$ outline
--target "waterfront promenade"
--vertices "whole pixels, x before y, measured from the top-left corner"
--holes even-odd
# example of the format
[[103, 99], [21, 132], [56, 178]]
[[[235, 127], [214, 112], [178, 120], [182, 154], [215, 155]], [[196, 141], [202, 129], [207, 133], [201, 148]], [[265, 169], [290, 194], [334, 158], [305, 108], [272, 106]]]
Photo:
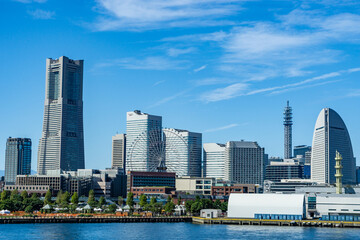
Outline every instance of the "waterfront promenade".
[[145, 222], [152, 223], [164, 223], [187, 222], [192, 222], [192, 218], [187, 216], [183, 217], [173, 217], [175, 216], [167, 217], [140, 217], [136, 216], [122, 217], [117, 216], [112, 216], [53, 216], [40, 216], [42, 217], [36, 216], [31, 217], [19, 216], [4, 216], [0, 218], [0, 224], [15, 224], [38, 223], [147, 223]]
[[340, 221], [332, 221], [316, 220], [318, 219], [312, 220], [284, 220], [262, 219], [248, 219], [226, 218], [210, 218], [192, 217], [192, 223], [203, 224], [216, 224], [249, 225], [255, 225], [262, 226], [260, 225], [269, 226], [289, 226], [312, 227], [343, 227], [360, 228], [360, 222]]

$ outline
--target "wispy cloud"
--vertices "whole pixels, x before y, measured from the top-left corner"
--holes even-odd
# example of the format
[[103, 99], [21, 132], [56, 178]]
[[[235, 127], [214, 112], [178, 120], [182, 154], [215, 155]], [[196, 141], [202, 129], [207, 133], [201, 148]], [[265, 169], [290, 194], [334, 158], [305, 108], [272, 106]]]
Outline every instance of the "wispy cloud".
[[194, 72], [198, 72], [204, 70], [207, 66], [208, 65], [204, 65], [200, 67], [193, 70]]
[[355, 89], [353, 90], [346, 95], [348, 97], [360, 97], [360, 89]]
[[156, 107], [164, 104], [168, 102], [176, 99], [184, 95], [192, 90], [193, 89], [187, 89], [172, 95], [168, 97], [166, 97], [156, 102], [149, 107], [150, 108]]
[[43, 20], [49, 19], [53, 19], [55, 15], [55, 12], [51, 11], [47, 11], [39, 9], [37, 9], [33, 11], [28, 11], [29, 16], [30, 15], [35, 19], [45, 19]]
[[115, 30], [143, 30], [174, 27], [186, 27], [209, 26], [224, 24], [229, 24], [229, 21], [221, 18], [237, 13], [241, 8], [241, 2], [233, 0], [201, 0], [197, 1], [189, 0], [157, 0], [153, 1], [143, 0], [97, 0], [98, 8], [103, 14], [94, 25], [96, 29], [100, 31]]
[[232, 128], [239, 126], [239, 124], [235, 123], [227, 125], [221, 127], [210, 129], [203, 131], [205, 133], [220, 131]]
[[97, 68], [112, 67], [119, 67], [124, 69], [137, 70], [175, 70], [180, 69], [187, 68], [186, 63], [185, 61], [176, 61], [159, 56], [155, 56], [153, 57], [147, 57], [143, 59], [133, 58], [124, 58], [112, 60], [106, 62], [100, 63], [96, 65]]
[[176, 57], [180, 55], [191, 53], [197, 50], [195, 49], [197, 48], [190, 47], [188, 48], [171, 48], [167, 49], [167, 54], [172, 57]]
[[165, 82], [165, 80], [161, 80], [156, 82], [153, 84], [154, 87], [161, 84]]
[[339, 80], [334, 81], [320, 82], [324, 80], [331, 78], [338, 77], [342, 75], [360, 71], [360, 69], [356, 68], [334, 72], [328, 73], [318, 76], [300, 81], [294, 83], [265, 88], [251, 89], [251, 84], [240, 83], [236, 83], [223, 88], [218, 88], [212, 91], [205, 93], [201, 96], [201, 100], [205, 102], [215, 102], [229, 99], [241, 96], [246, 96], [264, 93], [277, 94], [283, 93], [296, 90], [332, 83]]

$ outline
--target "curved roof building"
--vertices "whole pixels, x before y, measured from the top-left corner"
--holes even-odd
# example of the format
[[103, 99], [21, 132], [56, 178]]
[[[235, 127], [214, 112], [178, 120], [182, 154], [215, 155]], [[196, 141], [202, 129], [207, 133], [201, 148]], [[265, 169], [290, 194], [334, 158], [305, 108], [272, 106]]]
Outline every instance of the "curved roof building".
[[316, 122], [313, 137], [311, 163], [311, 177], [313, 181], [320, 183], [327, 183], [332, 184], [336, 182], [335, 175], [335, 154], [337, 150], [343, 157], [342, 163], [343, 167], [343, 184], [354, 184], [356, 181], [356, 165], [350, 137], [345, 124], [337, 112], [329, 108], [325, 108], [321, 110]]

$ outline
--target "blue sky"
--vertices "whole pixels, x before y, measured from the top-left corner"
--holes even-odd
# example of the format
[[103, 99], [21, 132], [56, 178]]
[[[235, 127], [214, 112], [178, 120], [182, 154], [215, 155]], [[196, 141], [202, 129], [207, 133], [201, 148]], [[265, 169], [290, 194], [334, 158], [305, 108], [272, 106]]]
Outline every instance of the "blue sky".
[[33, 153], [32, 168], [36, 170], [38, 140], [41, 136], [45, 85], [45, 59], [64, 55], [74, 59], [84, 59], [84, 116], [86, 168], [103, 168], [111, 166], [111, 136], [126, 131], [126, 112], [136, 109], [163, 117], [163, 126], [190, 130], [203, 133], [203, 142], [223, 142], [240, 139], [258, 141], [270, 156], [283, 156], [283, 138], [282, 111], [288, 99], [294, 109], [293, 145], [311, 144], [314, 125], [320, 110], [325, 107], [331, 107], [341, 115], [350, 132], [355, 155], [360, 160], [360, 60], [360, 2], [349, 0], [300, 1], [172, 0], [79, 0], [75, 1], [35, 0], [1, 0], [0, 7], [0, 111], [0, 169], [4, 168], [6, 137], [30, 137], [33, 141]]

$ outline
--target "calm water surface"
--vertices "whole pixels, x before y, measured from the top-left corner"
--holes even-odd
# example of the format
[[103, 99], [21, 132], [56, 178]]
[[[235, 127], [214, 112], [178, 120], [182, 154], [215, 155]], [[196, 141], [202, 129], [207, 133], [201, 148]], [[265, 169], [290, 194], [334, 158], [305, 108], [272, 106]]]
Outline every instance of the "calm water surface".
[[261, 239], [289, 239], [293, 240], [302, 239], [347, 239], [351, 240], [360, 239], [360, 229], [338, 228], [312, 228], [290, 227], [256, 226], [218, 225], [199, 225], [188, 223], [115, 223], [93, 224], [18, 224], [0, 225], [0, 239], [19, 239], [23, 240], [30, 239], [50, 239], [61, 240], [84, 239], [88, 240], [97, 239], [139, 239], [143, 240], [150, 239], [194, 239], [198, 240], [203, 239], [244, 239], [248, 240]]

